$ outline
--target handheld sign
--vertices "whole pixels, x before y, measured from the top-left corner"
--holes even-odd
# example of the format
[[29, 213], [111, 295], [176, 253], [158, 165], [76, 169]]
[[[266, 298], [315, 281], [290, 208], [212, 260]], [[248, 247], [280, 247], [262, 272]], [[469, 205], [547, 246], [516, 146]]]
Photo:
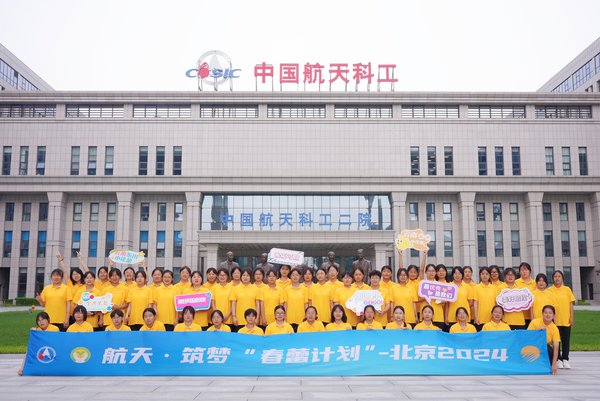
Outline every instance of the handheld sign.
[[272, 248], [268, 255], [268, 262], [278, 264], [289, 265], [293, 266], [296, 265], [300, 265], [304, 263], [304, 252], [298, 251], [288, 250], [276, 248]]
[[115, 249], [110, 251], [109, 258], [111, 260], [115, 263], [124, 264], [138, 264], [144, 261], [144, 252], [138, 252], [126, 250], [117, 250]]
[[429, 249], [428, 244], [431, 240], [431, 235], [425, 233], [420, 229], [413, 230], [402, 230], [398, 236], [396, 240], [396, 245], [397, 249], [401, 250], [405, 250], [409, 248], [412, 248], [419, 251], [428, 251]]
[[201, 310], [207, 310], [210, 308], [212, 297], [212, 292], [205, 292], [203, 293], [193, 294], [179, 295], [175, 296], [175, 305], [176, 311], [183, 311], [184, 307], [188, 306], [192, 306], [196, 311]]
[[383, 298], [380, 292], [376, 290], [359, 290], [354, 293], [346, 302], [344, 306], [348, 309], [354, 312], [357, 316], [361, 316], [364, 312], [364, 308], [368, 305], [373, 305], [376, 311], [382, 311], [383, 302], [384, 302]]
[[527, 288], [512, 289], [504, 288], [496, 298], [496, 303], [502, 307], [505, 312], [510, 312], [523, 311], [529, 309], [533, 303], [534, 297], [530, 290]]
[[103, 296], [97, 296], [86, 291], [82, 295], [77, 304], [85, 307], [87, 311], [94, 312], [98, 312], [107, 313], [111, 312], [113, 308], [112, 299], [112, 293], [108, 293]]
[[458, 288], [456, 285], [448, 283], [444, 283], [433, 281], [423, 280], [419, 283], [418, 292], [419, 296], [426, 299], [428, 303], [431, 303], [431, 299], [442, 301], [454, 302], [457, 298], [458, 292]]

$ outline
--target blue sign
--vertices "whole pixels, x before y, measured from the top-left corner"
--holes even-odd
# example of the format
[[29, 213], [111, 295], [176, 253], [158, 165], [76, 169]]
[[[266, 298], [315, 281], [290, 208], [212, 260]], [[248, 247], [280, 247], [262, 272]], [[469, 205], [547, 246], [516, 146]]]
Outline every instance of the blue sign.
[[208, 375], [239, 376], [244, 375], [255, 376], [258, 372], [262, 376], [417, 375], [498, 375], [551, 374], [544, 331], [505, 331], [455, 335], [432, 331], [385, 331], [351, 331], [259, 336], [219, 332], [108, 332], [86, 333], [55, 333], [31, 331], [24, 370], [25, 375], [65, 376]]

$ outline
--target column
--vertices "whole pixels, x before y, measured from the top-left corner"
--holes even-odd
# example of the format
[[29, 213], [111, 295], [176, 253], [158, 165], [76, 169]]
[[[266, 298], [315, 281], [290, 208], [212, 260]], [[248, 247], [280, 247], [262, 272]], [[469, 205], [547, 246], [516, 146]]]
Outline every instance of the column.
[[523, 260], [531, 264], [533, 271], [532, 276], [541, 272], [545, 273], [545, 260], [544, 239], [543, 216], [542, 203], [544, 192], [530, 192], [525, 194], [525, 207], [527, 222], [525, 230], [526, 232], [526, 259]]
[[134, 247], [133, 240], [133, 219], [134, 215], [133, 211], [134, 201], [134, 194], [131, 192], [116, 192], [117, 200], [117, 220], [115, 240], [115, 249], [138, 250], [136, 244]]
[[44, 283], [50, 283], [50, 274], [52, 270], [59, 267], [57, 260], [55, 256], [59, 251], [65, 257], [69, 258], [70, 256], [68, 247], [65, 247], [66, 206], [67, 196], [64, 192], [47, 192], [48, 204], [48, 213], [47, 236]]
[[183, 253], [185, 265], [200, 268], [199, 253], [199, 245], [198, 230], [200, 230], [200, 221], [201, 205], [200, 201], [201, 197], [201, 192], [185, 192], [186, 200], [185, 227], [184, 237], [185, 245]]
[[[392, 225], [394, 232], [394, 239], [391, 241], [395, 241], [401, 230], [407, 228], [406, 213], [406, 206], [407, 192], [392, 192], [391, 196], [392, 200]], [[395, 272], [398, 265], [397, 255], [396, 249], [394, 244], [393, 251], [393, 258], [392, 256], [393, 264], [393, 272]], [[410, 252], [404, 252], [404, 266], [407, 266], [409, 259]], [[379, 268], [383, 265], [377, 265]]]
[[[600, 257], [600, 191], [592, 194], [590, 198], [591, 210], [591, 219], [590, 224], [592, 228], [592, 245], [593, 251], [588, 253], [588, 261], [596, 260], [594, 268], [596, 274], [593, 274], [594, 280], [593, 286], [594, 290], [594, 299], [600, 299], [600, 279], [598, 273], [600, 270], [600, 266], [598, 265]], [[573, 274], [576, 270], [572, 268]]]
[[382, 265], [383, 266], [387, 263], [386, 252], [388, 248], [389, 244], [385, 244], [377, 243], [379, 244], [374, 244], [375, 255], [375, 259], [372, 263], [374, 269], [380, 270]]
[[459, 234], [459, 245], [462, 262], [465, 266], [470, 266], [476, 269], [477, 265], [476, 228], [475, 213], [475, 192], [461, 192], [458, 194]]
[[211, 267], [217, 268], [218, 270], [218, 253], [219, 245], [217, 244], [205, 244], [206, 250], [206, 265], [205, 265], [207, 269]]

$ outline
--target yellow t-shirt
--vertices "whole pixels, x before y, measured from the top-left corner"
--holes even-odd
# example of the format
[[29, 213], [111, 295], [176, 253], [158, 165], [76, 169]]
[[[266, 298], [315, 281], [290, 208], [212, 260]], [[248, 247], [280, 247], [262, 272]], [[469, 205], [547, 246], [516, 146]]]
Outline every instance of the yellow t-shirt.
[[484, 324], [491, 321], [491, 313], [492, 309], [496, 304], [496, 298], [499, 293], [497, 286], [490, 284], [485, 285], [481, 283], [475, 286], [473, 294], [474, 300], [478, 302], [478, 312], [479, 318], [481, 323]]
[[259, 327], [255, 325], [253, 328], [254, 329], [249, 330], [246, 326], [244, 326], [238, 330], [238, 333], [242, 334], [259, 335], [261, 336], [264, 335], [264, 334], [263, 330]]
[[351, 285], [358, 290], [371, 290], [371, 287], [363, 282], [361, 286], [359, 288], [356, 282]]
[[[457, 301], [448, 303], [448, 316], [449, 322], [453, 323], [457, 321], [456, 318], [456, 310], [460, 307], [464, 307], [470, 315], [470, 309], [469, 300], [473, 300], [473, 287], [467, 284], [461, 283], [458, 287]], [[471, 316], [468, 317], [471, 318]]]
[[131, 331], [130, 327], [124, 324], [123, 323], [119, 329], [117, 329], [112, 323], [106, 327], [105, 330], [106, 331]]
[[311, 305], [316, 308], [319, 320], [325, 323], [329, 322], [331, 318], [331, 304], [333, 289], [334, 288], [326, 283], [323, 284], [318, 283], [311, 285], [309, 293], [309, 298]]
[[551, 345], [554, 343], [560, 343], [560, 334], [558, 328], [555, 323], [551, 322], [550, 324], [546, 326], [542, 318], [533, 319], [529, 325], [528, 330], [546, 330], [547, 345]]
[[[93, 287], [91, 291], [87, 290], [86, 286], [82, 286], [77, 288], [77, 289], [73, 296], [72, 303], [71, 312], [72, 314], [74, 309], [78, 304], [79, 300], [81, 300], [83, 293], [88, 292], [95, 296], [100, 296], [104, 295], [102, 291], [99, 287]], [[99, 327], [98, 320], [99, 322], [99, 316], [101, 312], [95, 312], [92, 316], [89, 310], [88, 312], [88, 316], [86, 320], [89, 323], [95, 328]]]
[[80, 325], [76, 323], [73, 324], [68, 327], [67, 332], [72, 333], [81, 333], [92, 332], [94, 331], [92, 325], [90, 324], [86, 321], [85, 321]]
[[339, 304], [343, 307], [345, 311], [347, 316], [347, 320], [350, 325], [354, 327], [357, 325], [359, 320], [357, 315], [352, 311], [346, 307], [346, 301], [358, 290], [354, 287], [347, 287], [343, 286], [343, 287], [338, 288], [335, 292], [333, 301], [338, 304]]
[[178, 289], [180, 295], [185, 289], [190, 288], [192, 287], [191, 279], [190, 281], [183, 283], [185, 282], [181, 282], [181, 281], [173, 285]]
[[331, 286], [333, 287], [333, 292], [335, 292], [335, 289], [344, 287], [343, 281], [337, 280], [334, 282], [328, 280], [326, 283]]
[[180, 323], [175, 326], [174, 331], [175, 332], [197, 332], [202, 331], [202, 330], [201, 326], [195, 323], [191, 323], [191, 324], [192, 325], [188, 326], [184, 323]]
[[[537, 289], [537, 285], [535, 281], [535, 280], [530, 277], [529, 281], [525, 282], [522, 278], [517, 279], [515, 282], [515, 286], [518, 288], [528, 288], [532, 294]], [[524, 311], [525, 320], [526, 319], [531, 319], [531, 315], [530, 310], [526, 310], [528, 311]]]
[[308, 302], [308, 295], [309, 289], [302, 285], [295, 287], [291, 285], [284, 289], [283, 296], [283, 300], [286, 305], [287, 323], [301, 324], [305, 316], [305, 306]]
[[391, 321], [393, 322], [389, 322], [385, 327], [386, 330], [412, 330], [412, 328], [411, 326], [406, 324], [407, 323], [403, 323], [402, 326], [399, 326], [396, 321]]
[[175, 307], [175, 302], [174, 300], [176, 295], [180, 295], [179, 290], [173, 285], [166, 286], [162, 285], [161, 287], [157, 287], [153, 294], [154, 300], [156, 304], [157, 318], [164, 323], [169, 324], [177, 324], [177, 313]]
[[[382, 310], [383, 310], [392, 302], [392, 298], [391, 291], [390, 291], [380, 286], [377, 290], [381, 293], [383, 299]], [[388, 317], [390, 312], [389, 310], [383, 314], [376, 311], [375, 314], [375, 321], [379, 322], [384, 328], [387, 325], [389, 320]]]
[[262, 308], [266, 317], [267, 325], [275, 321], [274, 310], [276, 306], [283, 304], [283, 290], [279, 287], [272, 288], [267, 285], [261, 287], [260, 297], [262, 301]]
[[260, 290], [253, 284], [242, 284], [235, 286], [230, 295], [230, 301], [236, 301], [236, 310], [237, 324], [240, 325], [244, 324], [245, 320], [244, 314], [247, 309], [253, 309], [258, 310], [256, 305], [257, 301], [260, 301]]
[[67, 280], [67, 281], [66, 285], [69, 290], [71, 294], [73, 294], [82, 287], [85, 285], [80, 283], [73, 284], [69, 277]]
[[282, 282], [281, 278], [280, 278], [276, 280], [276, 285], [283, 289], [284, 289], [291, 285], [291, 279], [288, 278], [287, 280], [283, 281]]
[[[128, 287], [126, 287], [124, 283], [120, 282], [115, 286], [111, 284], [105, 289], [104, 294], [112, 293], [112, 301], [113, 305], [121, 305], [125, 303], [127, 298], [128, 291]], [[109, 313], [105, 313], [103, 317], [103, 323], [105, 326], [111, 324], [112, 320]], [[127, 308], [121, 309], [125, 313]]]
[[[393, 287], [391, 297], [392, 297], [393, 307], [397, 306], [402, 306], [405, 311], [405, 321], [409, 323], [416, 323], [416, 318], [414, 310], [414, 303], [418, 302], [417, 287], [408, 284], [404, 285], [398, 284]], [[392, 309], [392, 316], [393, 314], [393, 308]]]
[[265, 331], [265, 335], [291, 334], [294, 333], [293, 329], [291, 325], [287, 323], [285, 323], [281, 326], [279, 326], [275, 321], [267, 326]]
[[466, 328], [462, 328], [459, 323], [454, 323], [450, 328], [449, 334], [454, 334], [475, 333], [477, 333], [476, 327], [469, 323], [466, 324]]
[[220, 328], [221, 329], [217, 329], [215, 326], [211, 326], [206, 330], [209, 331], [214, 331], [227, 332], [231, 332], [231, 328], [227, 325], [223, 323]]
[[[212, 290], [213, 298], [215, 302], [215, 309], [220, 310], [225, 317], [231, 310], [230, 296], [232, 291], [235, 287], [228, 285], [224, 285], [218, 284], [213, 286]], [[232, 319], [230, 315], [230, 317], [222, 323], [230, 324], [232, 323]]]
[[556, 304], [556, 311], [555, 322], [557, 326], [562, 326], [569, 327], [570, 311], [571, 303], [577, 301], [571, 289], [563, 284], [559, 287], [553, 286], [548, 289], [554, 293]]
[[509, 331], [511, 330], [509, 325], [502, 321], [498, 323], [492, 322], [494, 321], [489, 321], [483, 325], [482, 331]]
[[46, 330], [43, 330], [38, 327], [36, 328], [32, 328], [32, 330], [42, 331], [49, 332], [60, 332], [59, 328], [56, 326], [52, 324], [49, 324]]
[[[505, 323], [511, 326], [525, 326], [525, 316], [524, 311], [508, 312], [505, 311], [503, 319]], [[515, 284], [512, 288], [505, 284], [504, 289], [519, 289]]]
[[338, 324], [334, 322], [332, 322], [326, 325], [326, 331], [339, 331], [352, 330], [352, 326], [348, 323], [343, 323]]
[[165, 326], [163, 323], [157, 320], [156, 319], [152, 327], [153, 328], [148, 327], [145, 323], [140, 329], [140, 331], [166, 331]]
[[419, 322], [414, 328], [414, 330], [433, 330], [433, 331], [437, 330], [441, 330], [441, 329], [433, 324], [427, 325], [427, 324], [423, 322]]
[[203, 286], [210, 290], [211, 290], [213, 286], [217, 285], [217, 282], [211, 283], [207, 281], [207, 282], [203, 284]]
[[312, 325], [305, 321], [299, 324], [297, 331], [298, 333], [313, 332], [321, 332], [325, 331], [325, 328], [322, 322], [318, 320], [316, 320]]
[[128, 325], [140, 324], [144, 324], [143, 315], [143, 311], [150, 305], [154, 302], [152, 296], [152, 291], [149, 287], [145, 286], [141, 287], [135, 286], [128, 291], [126, 303], [130, 303], [131, 309], [130, 311]]
[[391, 291], [394, 287], [398, 285], [398, 283], [396, 283], [390, 280], [391, 281], [386, 282], [382, 280], [380, 282], [380, 287], [384, 288], [391, 292]]
[[[209, 325], [209, 310], [207, 309], [205, 310], [197, 310], [196, 309], [193, 322], [201, 326], [205, 327]], [[196, 294], [205, 293], [210, 292], [206, 287], [202, 286], [198, 289], [192, 288], [194, 287], [184, 288], [181, 295]]]
[[111, 284], [110, 280], [104, 281], [106, 282], [102, 282], [96, 278], [94, 286], [99, 288], [104, 292]]
[[382, 324], [375, 320], [370, 324], [365, 322], [357, 324], [357, 330], [383, 330], [383, 328], [384, 328]]
[[531, 310], [532, 310], [532, 318], [542, 318], [542, 313], [543, 307], [547, 305], [552, 305], [557, 310], [557, 304], [555, 294], [555, 292], [547, 288], [541, 292], [538, 288], [533, 293], [534, 299]]
[[64, 283], [55, 288], [53, 284], [51, 284], [45, 287], [41, 294], [42, 301], [45, 303], [44, 309], [50, 318], [50, 323], [63, 324], [66, 318], [67, 306], [67, 302], [72, 301], [72, 294]]

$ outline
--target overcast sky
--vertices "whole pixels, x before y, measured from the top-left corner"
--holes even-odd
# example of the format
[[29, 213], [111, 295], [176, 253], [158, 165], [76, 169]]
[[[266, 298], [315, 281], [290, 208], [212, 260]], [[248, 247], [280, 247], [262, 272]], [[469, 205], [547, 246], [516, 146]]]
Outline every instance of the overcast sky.
[[194, 67], [200, 54], [217, 48], [230, 56], [235, 68], [241, 68], [242, 77], [235, 81], [235, 90], [254, 90], [253, 66], [264, 61], [277, 66], [282, 62], [303, 63], [396, 63], [397, 91], [535, 91], [579, 53], [600, 36], [600, 0], [517, 0], [487, 1], [447, 0], [381, 1], [377, 0], [227, 1], [158, 1], [104, 0], [100, 1], [66, 0], [0, 0], [0, 42], [57, 90], [114, 90], [119, 91], [196, 90], [197, 81], [186, 77], [185, 71]]

